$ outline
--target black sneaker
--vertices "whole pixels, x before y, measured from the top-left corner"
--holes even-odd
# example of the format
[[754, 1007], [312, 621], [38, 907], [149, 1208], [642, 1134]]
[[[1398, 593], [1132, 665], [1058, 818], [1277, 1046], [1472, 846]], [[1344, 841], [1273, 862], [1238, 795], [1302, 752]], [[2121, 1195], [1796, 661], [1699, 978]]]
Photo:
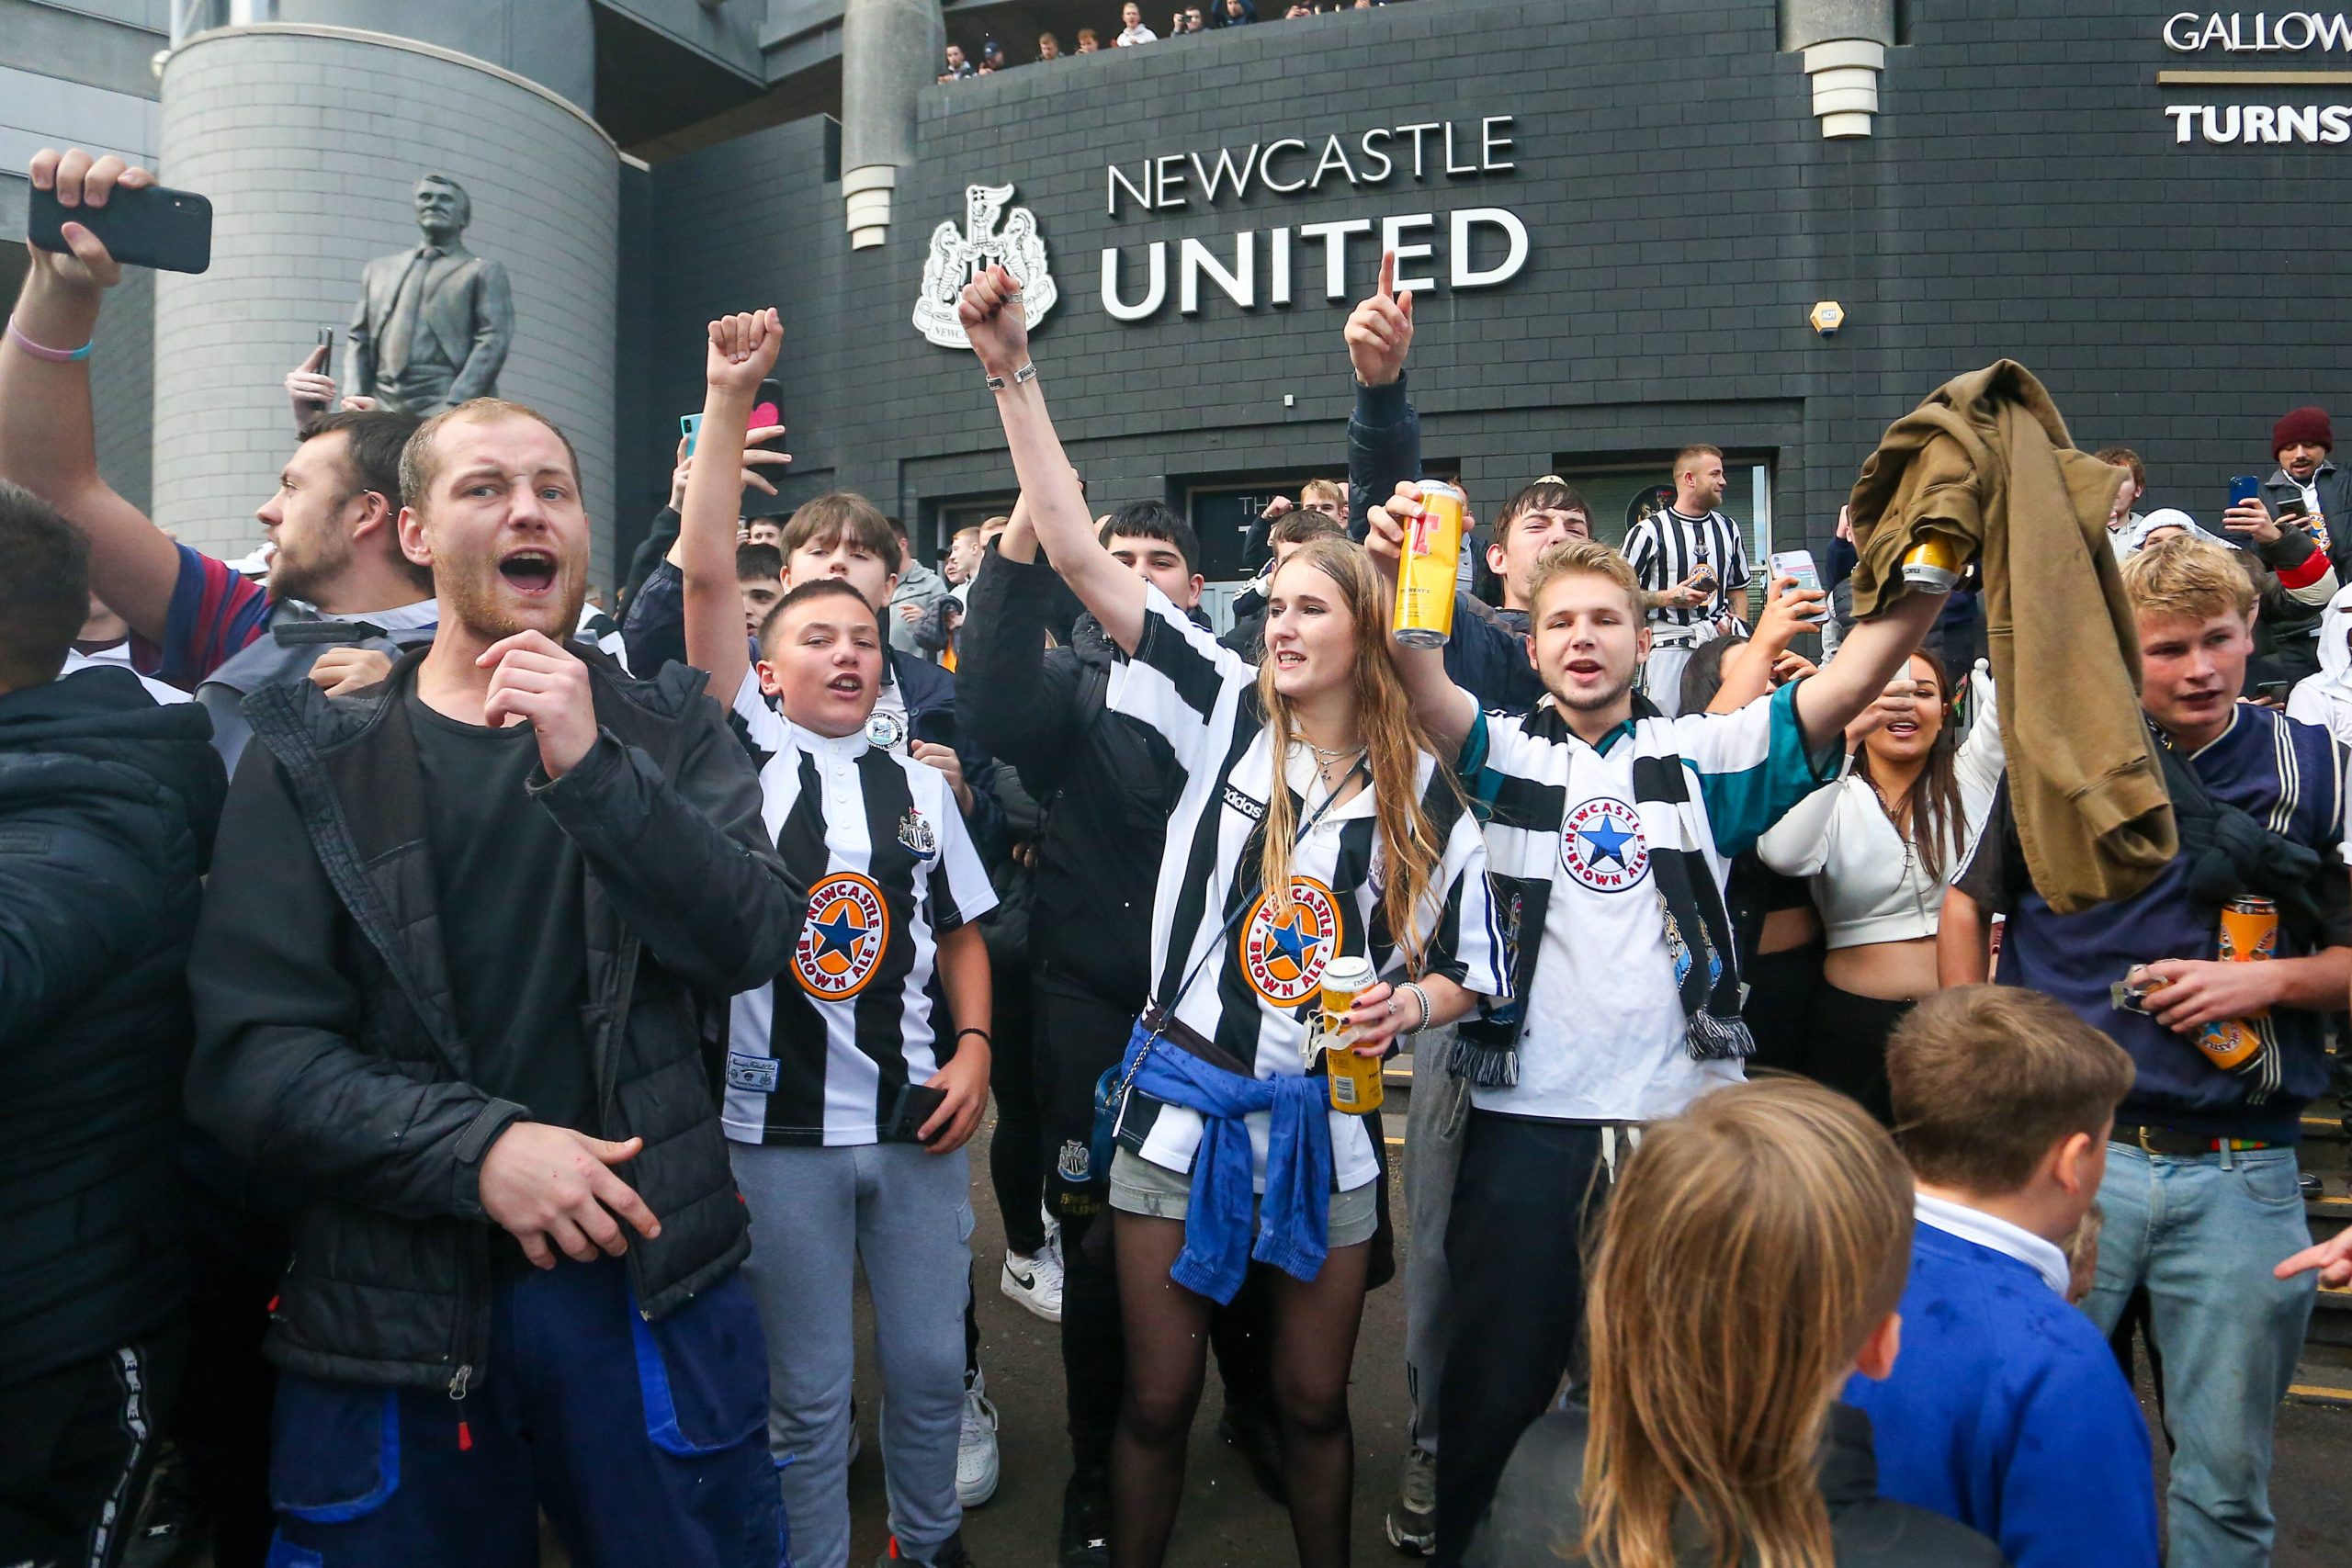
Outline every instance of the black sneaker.
[[1060, 1525], [1058, 1561], [1059, 1568], [1108, 1568], [1110, 1558], [1108, 1544], [1110, 1512], [1107, 1475], [1101, 1472], [1075, 1473], [1067, 1485]]
[[932, 1559], [924, 1560], [915, 1559], [902, 1552], [894, 1536], [889, 1539], [885, 1553], [877, 1562], [877, 1568], [891, 1568], [895, 1565], [905, 1565], [909, 1568], [972, 1568], [972, 1562], [963, 1545], [959, 1532], [939, 1547]]
[[1259, 1487], [1265, 1495], [1279, 1506], [1287, 1506], [1287, 1489], [1283, 1470], [1280, 1437], [1272, 1412], [1262, 1404], [1227, 1403], [1220, 1418], [1217, 1435], [1244, 1457]]

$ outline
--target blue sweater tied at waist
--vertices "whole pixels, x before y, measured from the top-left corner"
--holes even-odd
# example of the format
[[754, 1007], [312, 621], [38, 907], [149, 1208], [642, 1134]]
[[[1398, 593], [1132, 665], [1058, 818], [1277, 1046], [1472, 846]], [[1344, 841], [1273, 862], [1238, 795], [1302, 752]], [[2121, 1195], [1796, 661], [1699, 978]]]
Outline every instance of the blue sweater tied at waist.
[[[1170, 1272], [1173, 1282], [1220, 1303], [1229, 1303], [1242, 1285], [1250, 1258], [1275, 1266], [1304, 1283], [1316, 1280], [1328, 1255], [1330, 1190], [1334, 1168], [1325, 1084], [1314, 1077], [1247, 1077], [1213, 1066], [1155, 1034], [1138, 1020], [1122, 1071], [1133, 1073], [1133, 1087], [1154, 1099], [1200, 1113], [1204, 1123], [1192, 1174], [1184, 1247]], [[1250, 1234], [1253, 1188], [1253, 1151], [1245, 1116], [1260, 1110], [1272, 1113], [1266, 1179], [1253, 1247]]]

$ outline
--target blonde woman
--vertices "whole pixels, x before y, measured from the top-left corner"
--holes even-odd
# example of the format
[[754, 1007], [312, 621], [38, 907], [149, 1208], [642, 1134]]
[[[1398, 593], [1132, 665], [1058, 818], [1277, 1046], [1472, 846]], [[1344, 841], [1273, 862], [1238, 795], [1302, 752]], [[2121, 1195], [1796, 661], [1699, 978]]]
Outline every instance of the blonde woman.
[[1877, 1497], [1869, 1420], [1834, 1398], [1852, 1372], [1883, 1379], [1895, 1363], [1913, 1226], [1913, 1179], [1890, 1136], [1850, 1100], [1802, 1079], [1772, 1078], [1715, 1090], [1677, 1119], [1651, 1125], [1625, 1166], [1611, 1200], [1587, 1303], [1591, 1365], [1590, 1406], [1547, 1415], [1522, 1437], [1467, 1561], [1475, 1568], [1569, 1562], [1623, 1568], [1987, 1568], [2005, 1562], [1993, 1543], [1953, 1520]]
[[[1128, 659], [1114, 676], [1108, 704], [1164, 739], [1184, 780], [1160, 858], [1152, 923], [1152, 998], [1124, 1060], [1116, 1152], [1108, 1175], [1129, 1375], [1112, 1460], [1112, 1562], [1123, 1568], [1160, 1563], [1174, 1523], [1213, 1303], [1230, 1300], [1252, 1260], [1273, 1266], [1273, 1386], [1297, 1560], [1311, 1568], [1347, 1564], [1353, 1459], [1346, 1392], [1376, 1219], [1377, 1122], [1338, 1112], [1306, 1057], [1322, 976], [1338, 956], [1368, 959], [1377, 977], [1349, 1015], [1356, 1052], [1379, 1055], [1399, 1036], [1459, 1020], [1480, 996], [1508, 995], [1501, 935], [1488, 900], [1482, 836], [1447, 773], [1435, 764], [1386, 652], [1385, 590], [1360, 547], [1334, 537], [1303, 544], [1270, 581], [1263, 663], [1253, 670], [1104, 548], [1045, 408], [1013, 280], [995, 267], [967, 288], [959, 313], [998, 400], [1035, 541]], [[1022, 560], [1035, 547], [1016, 527], [1000, 547]]]

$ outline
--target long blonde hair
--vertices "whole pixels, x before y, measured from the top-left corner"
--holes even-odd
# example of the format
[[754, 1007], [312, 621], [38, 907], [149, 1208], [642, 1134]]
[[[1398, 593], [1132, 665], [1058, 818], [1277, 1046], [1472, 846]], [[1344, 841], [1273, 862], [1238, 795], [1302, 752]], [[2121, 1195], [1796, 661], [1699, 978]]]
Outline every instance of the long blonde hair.
[[[1380, 905], [1388, 932], [1416, 973], [1425, 953], [1418, 928], [1419, 909], [1442, 858], [1443, 842], [1423, 804], [1417, 773], [1421, 756], [1432, 750], [1387, 653], [1388, 595], [1362, 547], [1338, 536], [1303, 544], [1283, 565], [1311, 565], [1333, 583], [1352, 620], [1354, 716], [1366, 753], [1380, 838], [1385, 849], [1385, 880]], [[1262, 829], [1261, 886], [1272, 896], [1275, 913], [1286, 913], [1291, 901], [1291, 856], [1297, 828], [1296, 806], [1283, 781], [1284, 763], [1296, 733], [1289, 701], [1274, 688], [1275, 661], [1271, 653], [1261, 661], [1256, 693], [1271, 739], [1273, 778]]]
[[1817, 1482], [1817, 1451], [1829, 1404], [1864, 1341], [1898, 1304], [1907, 1272], [1913, 1220], [1913, 1180], [1890, 1135], [1849, 1099], [1801, 1079], [1770, 1078], [1715, 1090], [1680, 1117], [1649, 1128], [1608, 1203], [1588, 1303], [1592, 1411], [1582, 1480], [1585, 1556], [1617, 1568], [1674, 1563], [1678, 1516], [1698, 1525], [1712, 1568], [1833, 1568], [1827, 1512]]

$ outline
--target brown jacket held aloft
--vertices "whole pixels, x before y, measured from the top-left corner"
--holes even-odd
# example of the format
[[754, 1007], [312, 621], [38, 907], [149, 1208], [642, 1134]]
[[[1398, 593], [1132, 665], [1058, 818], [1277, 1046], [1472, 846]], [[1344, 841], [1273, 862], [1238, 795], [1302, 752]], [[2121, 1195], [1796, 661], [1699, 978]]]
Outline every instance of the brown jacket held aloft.
[[1950, 381], [1890, 427], [1850, 492], [1850, 515], [1860, 560], [1853, 578], [1854, 614], [1871, 615], [1902, 592], [1901, 560], [1916, 542], [1939, 536], [1982, 560], [1989, 648], [2018, 836], [2035, 888], [2056, 912], [2070, 913], [2141, 892], [2177, 851], [2171, 805], [2139, 702], [2137, 625], [2103, 531], [2121, 474], [2073, 446], [2057, 409], [2038, 379], [2021, 365], [2005, 359]]

